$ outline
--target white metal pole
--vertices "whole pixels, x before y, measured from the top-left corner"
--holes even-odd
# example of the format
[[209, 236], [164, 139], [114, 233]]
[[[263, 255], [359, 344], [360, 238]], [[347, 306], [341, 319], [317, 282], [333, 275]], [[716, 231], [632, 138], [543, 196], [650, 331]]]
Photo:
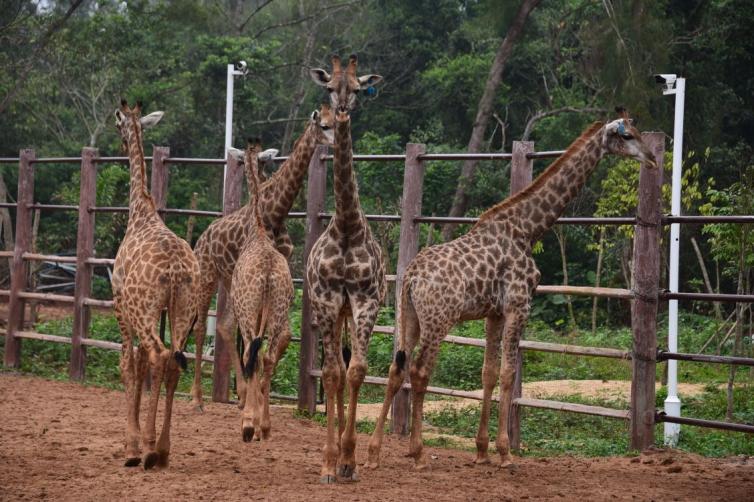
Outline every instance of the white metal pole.
[[[225, 132], [224, 157], [227, 161], [228, 155], [228, 151], [232, 144], [233, 105], [234, 81], [234, 77], [235, 73], [234, 68], [234, 64], [227, 64], [227, 70], [226, 93], [226, 109]], [[224, 200], [228, 165], [226, 163], [224, 167], [222, 197]]]
[[[665, 94], [675, 93], [675, 111], [673, 145], [671, 215], [678, 217], [681, 213], [681, 199], [683, 130], [685, 97], [685, 78], [677, 78], [674, 91], [665, 91]], [[668, 416], [680, 417], [681, 403], [677, 393], [677, 360], [668, 360], [668, 374], [667, 397], [664, 403], [664, 410]], [[680, 223], [672, 223], [670, 231], [670, 253], [669, 292], [678, 292]], [[670, 300], [668, 314], [668, 351], [673, 352], [678, 352], [678, 300]], [[664, 423], [664, 443], [673, 446], [677, 445], [680, 432], [680, 424]]]

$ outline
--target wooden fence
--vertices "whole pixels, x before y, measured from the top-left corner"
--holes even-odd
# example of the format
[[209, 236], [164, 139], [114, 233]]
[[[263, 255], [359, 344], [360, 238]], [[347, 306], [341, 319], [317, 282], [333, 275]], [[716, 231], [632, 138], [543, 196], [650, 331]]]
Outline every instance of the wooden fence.
[[[7, 367], [19, 367], [21, 354], [21, 340], [25, 338], [71, 344], [70, 377], [75, 380], [85, 379], [87, 346], [120, 351], [120, 344], [89, 338], [90, 307], [112, 307], [112, 301], [91, 299], [93, 266], [113, 264], [113, 258], [94, 257], [94, 234], [95, 214], [99, 212], [128, 212], [128, 207], [96, 207], [96, 176], [98, 163], [128, 163], [127, 157], [100, 157], [97, 149], [83, 148], [81, 157], [37, 159], [33, 150], [21, 150], [19, 158], [0, 158], [0, 163], [18, 163], [18, 203], [2, 203], [0, 207], [16, 208], [16, 236], [14, 252], [0, 252], [0, 257], [12, 257], [10, 290], [0, 290], [0, 296], [9, 297], [4, 363]], [[588, 414], [630, 421], [632, 448], [642, 449], [654, 444], [654, 424], [663, 421], [754, 432], [754, 426], [687, 418], [667, 417], [655, 410], [655, 363], [671, 359], [754, 365], [754, 359], [672, 353], [657, 350], [656, 316], [659, 301], [675, 298], [714, 301], [754, 302], [754, 296], [663, 292], [660, 286], [660, 238], [663, 226], [672, 222], [699, 224], [717, 222], [754, 223], [754, 216], [701, 217], [697, 216], [663, 217], [661, 210], [662, 170], [642, 166], [638, 188], [639, 202], [636, 217], [602, 218], [560, 218], [556, 224], [635, 225], [632, 289], [540, 285], [536, 294], [563, 294], [632, 300], [633, 351], [585, 347], [522, 340], [520, 348], [524, 350], [631, 360], [633, 373], [629, 410], [623, 410], [521, 397], [522, 357], [519, 353], [510, 435], [512, 444], [517, 449], [520, 441], [520, 407], [534, 407]], [[511, 163], [510, 194], [520, 191], [532, 181], [533, 160], [558, 157], [563, 151], [534, 152], [534, 142], [514, 142], [512, 153], [468, 154], [427, 154], [424, 144], [408, 144], [404, 155], [354, 155], [354, 161], [401, 161], [405, 163], [401, 215], [367, 215], [368, 220], [400, 222], [400, 237], [396, 275], [387, 278], [395, 283], [395, 293], [399, 296], [403, 273], [418, 249], [420, 223], [474, 223], [476, 218], [427, 217], [421, 214], [422, 189], [426, 162], [469, 159], [507, 160]], [[243, 169], [233, 158], [229, 159], [222, 212], [166, 208], [169, 166], [178, 164], [225, 165], [225, 159], [170, 158], [168, 147], [155, 147], [152, 158], [151, 191], [160, 213], [212, 217], [230, 213], [240, 207]], [[74, 211], [78, 213], [77, 252], [75, 258], [31, 253], [32, 210]], [[35, 168], [38, 164], [81, 163], [79, 205], [38, 204], [33, 201]], [[306, 218], [306, 238], [304, 253], [306, 257], [324, 228], [323, 222], [332, 216], [325, 211], [327, 163], [331, 159], [325, 147], [319, 147], [309, 166], [305, 213], [290, 213], [289, 218]], [[310, 329], [310, 311], [305, 284], [300, 342], [298, 407], [303, 410], [315, 411], [317, 380], [321, 375], [317, 362], [317, 343]], [[71, 338], [23, 330], [25, 304], [28, 300], [64, 302], [73, 305], [74, 320]], [[74, 296], [27, 291], [28, 263], [37, 260], [77, 264]], [[228, 401], [230, 354], [219, 337], [215, 337], [215, 356], [204, 358], [213, 364], [213, 400]], [[408, 426], [410, 385], [407, 381], [393, 402], [391, 427], [396, 433], [407, 434]], [[659, 165], [663, 164], [664, 138], [663, 133], [644, 133], [644, 140], [654, 153]], [[429, 386], [428, 392], [481, 400], [480, 393]], [[444, 342], [484, 348], [486, 342], [482, 339], [448, 336]], [[397, 344], [398, 326], [375, 326], [374, 332], [392, 335]], [[386, 378], [367, 376], [366, 383], [386, 385]], [[218, 309], [225, 304], [225, 291], [218, 293]]]

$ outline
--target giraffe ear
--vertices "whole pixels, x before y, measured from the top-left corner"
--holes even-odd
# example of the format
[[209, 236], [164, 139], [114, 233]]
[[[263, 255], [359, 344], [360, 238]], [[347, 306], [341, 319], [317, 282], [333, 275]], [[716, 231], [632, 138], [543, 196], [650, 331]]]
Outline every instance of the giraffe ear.
[[236, 161], [241, 162], [244, 160], [245, 151], [232, 147], [228, 147], [228, 155], [229, 157], [233, 157]]
[[258, 159], [263, 162], [266, 162], [271, 160], [278, 155], [279, 151], [278, 149], [268, 149], [259, 153], [258, 154]]
[[370, 75], [365, 75], [358, 78], [361, 90], [365, 90], [369, 88], [374, 86], [383, 81], [383, 76], [374, 74], [368, 74]]
[[162, 119], [164, 115], [164, 111], [157, 111], [149, 114], [141, 118], [140, 121], [142, 128], [146, 129], [152, 127], [158, 123]]
[[325, 70], [320, 68], [314, 68], [309, 71], [311, 77], [315, 84], [326, 87], [329, 83], [331, 79], [331, 75]]

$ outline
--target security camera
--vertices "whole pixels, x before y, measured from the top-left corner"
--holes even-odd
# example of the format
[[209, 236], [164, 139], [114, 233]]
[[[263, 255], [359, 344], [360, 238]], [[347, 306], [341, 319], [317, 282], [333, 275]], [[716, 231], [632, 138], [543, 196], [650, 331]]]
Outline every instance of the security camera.
[[662, 84], [666, 84], [672, 86], [675, 82], [678, 76], [674, 74], [655, 74], [654, 77], [656, 82]]
[[248, 70], [246, 61], [241, 60], [237, 63], [236, 64], [236, 70], [240, 73], [245, 75], [246, 74]]
[[660, 84], [664, 84], [665, 92], [673, 91], [677, 79], [677, 75], [673, 74], [655, 74], [654, 77], [656, 82]]

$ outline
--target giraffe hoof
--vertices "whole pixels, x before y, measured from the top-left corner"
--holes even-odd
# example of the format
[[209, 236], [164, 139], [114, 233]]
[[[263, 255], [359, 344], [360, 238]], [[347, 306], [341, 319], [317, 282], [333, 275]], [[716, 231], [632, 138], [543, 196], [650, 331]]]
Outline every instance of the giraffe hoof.
[[137, 457], [130, 457], [126, 459], [125, 464], [126, 467], [134, 467], [138, 466], [141, 462], [141, 458]]
[[355, 468], [355, 465], [339, 465], [338, 476], [342, 478], [347, 481], [355, 482], [359, 480], [358, 475]]
[[261, 439], [265, 440], [269, 440], [271, 436], [270, 428], [264, 429], [265, 428], [261, 429]]
[[169, 465], [169, 451], [158, 451], [158, 457], [157, 464], [156, 464], [158, 468], [167, 468]]
[[204, 411], [203, 405], [201, 403], [195, 404], [197, 403], [194, 403], [193, 408], [196, 413], [203, 413]]
[[243, 437], [243, 441], [247, 443], [252, 441], [252, 440], [254, 436], [254, 428], [252, 427], [244, 427], [242, 433]]
[[320, 477], [320, 483], [323, 484], [335, 484], [337, 481], [336, 476], [332, 475], [324, 475]]
[[486, 465], [491, 463], [491, 459], [487, 456], [483, 456], [485, 457], [477, 457], [474, 461], [475, 464], [480, 465]]
[[518, 464], [515, 463], [511, 461], [508, 461], [501, 463], [500, 468], [509, 472], [510, 474], [514, 474], [518, 469]]
[[153, 451], [146, 454], [143, 460], [144, 466], [144, 470], [148, 470], [154, 468], [157, 464], [159, 460], [159, 457], [158, 453]]

